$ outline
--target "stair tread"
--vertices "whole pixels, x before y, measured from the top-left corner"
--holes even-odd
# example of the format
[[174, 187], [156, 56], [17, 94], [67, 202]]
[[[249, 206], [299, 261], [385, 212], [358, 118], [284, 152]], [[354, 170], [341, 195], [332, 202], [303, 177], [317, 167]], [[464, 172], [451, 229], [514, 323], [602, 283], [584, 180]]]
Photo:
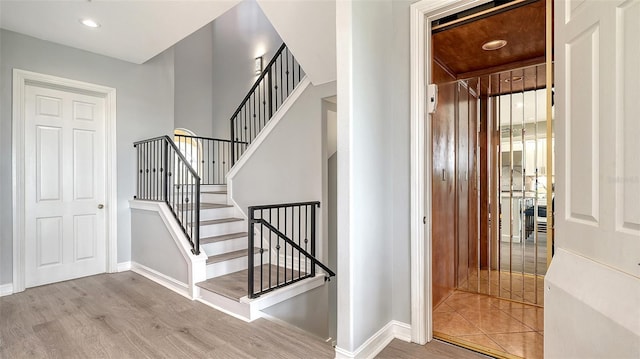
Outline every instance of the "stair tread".
[[[235, 251], [220, 254], [211, 256], [207, 258], [206, 264], [212, 264], [221, 262], [233, 259], [240, 258], [247, 255], [247, 249], [243, 249]], [[254, 247], [254, 254], [259, 252], [261, 248]]]
[[[199, 287], [234, 300], [238, 301], [243, 297], [247, 296], [248, 292], [248, 270], [246, 269], [240, 271], [213, 278], [195, 284]], [[262, 282], [263, 288], [267, 289], [269, 282], [269, 275], [271, 273], [272, 287], [285, 283], [285, 270], [274, 265], [264, 264], [262, 274], [262, 281], [259, 270], [260, 266], [255, 266], [256, 270], [254, 273], [254, 288], [259, 290]], [[292, 278], [296, 280], [301, 277], [305, 277], [307, 273], [295, 271], [296, 270], [286, 269], [286, 278], [288, 283]]]
[[200, 225], [209, 225], [234, 222], [241, 221], [242, 221], [245, 219], [232, 217], [230, 218], [225, 218], [212, 220], [200, 221]]
[[227, 240], [239, 238], [246, 237], [248, 236], [248, 232], [237, 232], [239, 233], [234, 233], [216, 236], [213, 236], [205, 238], [201, 238], [200, 241], [200, 245], [205, 244], [214, 243]]
[[[232, 205], [226, 204], [217, 203], [201, 202], [200, 204], [200, 208], [201, 210], [206, 209], [211, 209], [224, 208], [233, 207]], [[179, 210], [190, 210], [193, 208], [193, 204], [179, 204], [175, 207]]]
[[226, 195], [227, 193], [227, 191], [201, 191], [201, 194], [222, 194]]

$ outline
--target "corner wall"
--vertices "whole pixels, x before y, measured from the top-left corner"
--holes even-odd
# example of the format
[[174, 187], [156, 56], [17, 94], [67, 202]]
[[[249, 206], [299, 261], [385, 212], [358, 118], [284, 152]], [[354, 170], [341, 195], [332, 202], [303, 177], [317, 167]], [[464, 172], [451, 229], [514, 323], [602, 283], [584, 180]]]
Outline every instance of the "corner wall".
[[211, 102], [213, 127], [212, 136], [216, 138], [225, 139], [230, 139], [230, 127], [229, 120], [257, 78], [254, 69], [254, 59], [259, 56], [263, 56], [263, 68], [270, 61], [281, 44], [282, 40], [262, 11], [255, 0], [245, 0], [240, 3], [212, 22], [212, 81], [213, 85]]
[[135, 153], [132, 145], [134, 141], [170, 133], [173, 129], [174, 97], [174, 75], [173, 50], [169, 49], [141, 65], [134, 64], [60, 45], [0, 29], [0, 284], [12, 282], [13, 237], [12, 174], [12, 69], [16, 68], [112, 87], [117, 90], [116, 156], [117, 162], [117, 193], [118, 203], [105, 205], [116, 205], [118, 226], [117, 241], [119, 263], [130, 261], [131, 236], [130, 217], [128, 202], [133, 197], [135, 190]]

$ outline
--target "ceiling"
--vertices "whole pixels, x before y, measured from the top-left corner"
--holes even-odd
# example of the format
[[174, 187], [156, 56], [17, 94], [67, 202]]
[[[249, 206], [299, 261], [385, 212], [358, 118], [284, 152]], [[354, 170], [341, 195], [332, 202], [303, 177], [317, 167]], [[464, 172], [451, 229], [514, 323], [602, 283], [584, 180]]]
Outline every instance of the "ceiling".
[[[432, 36], [432, 45], [435, 60], [458, 79], [463, 79], [489, 73], [536, 64], [544, 62], [545, 50], [545, 1], [540, 0], [524, 5], [477, 20], [436, 32]], [[481, 48], [484, 43], [495, 39], [506, 40], [508, 45], [498, 50], [486, 51]]]
[[[9, 30], [45, 40], [138, 64], [144, 63], [216, 18], [238, 3], [240, 0], [161, 1], [77, 0], [55, 1], [51, 0], [39, 1], [30, 1], [0, 0], [0, 27]], [[84, 26], [79, 21], [84, 18], [91, 18], [102, 26], [94, 29]]]

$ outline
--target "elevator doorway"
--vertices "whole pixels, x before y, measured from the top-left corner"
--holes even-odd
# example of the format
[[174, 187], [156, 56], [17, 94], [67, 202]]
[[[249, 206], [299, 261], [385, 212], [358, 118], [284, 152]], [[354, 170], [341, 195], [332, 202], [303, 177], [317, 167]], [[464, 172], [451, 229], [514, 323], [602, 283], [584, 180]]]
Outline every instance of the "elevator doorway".
[[[474, 9], [433, 22], [431, 39], [433, 46], [432, 81], [438, 85], [437, 108], [431, 121], [432, 186], [432, 292], [434, 337], [498, 357], [542, 358], [543, 352], [543, 280], [553, 252], [552, 224], [553, 218], [553, 116], [551, 108], [553, 85], [547, 66], [546, 49], [546, 2], [539, 0], [494, 3], [483, 9]], [[501, 8], [494, 12], [488, 10], [491, 6]], [[481, 14], [474, 18], [474, 10]]]

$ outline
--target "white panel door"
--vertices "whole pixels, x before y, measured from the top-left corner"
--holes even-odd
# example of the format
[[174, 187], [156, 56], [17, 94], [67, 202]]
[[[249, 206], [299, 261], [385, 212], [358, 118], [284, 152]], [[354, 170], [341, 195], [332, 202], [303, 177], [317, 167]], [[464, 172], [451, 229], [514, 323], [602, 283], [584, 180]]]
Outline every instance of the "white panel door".
[[106, 272], [105, 212], [99, 206], [105, 202], [105, 102], [103, 98], [32, 85], [27, 85], [25, 89], [25, 228], [25, 285], [29, 287]]
[[558, 246], [578, 253], [633, 275], [640, 276], [640, 64], [640, 0], [609, 0], [603, 1], [567, 0], [556, 3], [555, 32], [556, 36], [556, 134], [557, 168], [556, 239]]

